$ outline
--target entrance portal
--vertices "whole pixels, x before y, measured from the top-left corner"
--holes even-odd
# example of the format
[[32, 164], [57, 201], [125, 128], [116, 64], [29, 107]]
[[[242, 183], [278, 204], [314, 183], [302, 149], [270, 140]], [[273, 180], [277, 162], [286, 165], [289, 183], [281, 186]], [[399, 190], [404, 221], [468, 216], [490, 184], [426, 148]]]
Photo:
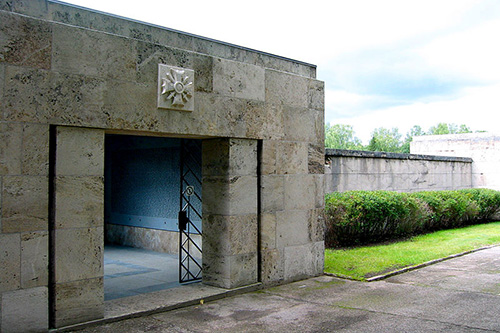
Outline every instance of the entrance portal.
[[[178, 286], [180, 282], [201, 280], [201, 219], [202, 215], [201, 198], [201, 140], [117, 135], [106, 135], [105, 142], [105, 218], [104, 287], [105, 299], [123, 297]], [[139, 262], [133, 262], [133, 258], [138, 258]]]

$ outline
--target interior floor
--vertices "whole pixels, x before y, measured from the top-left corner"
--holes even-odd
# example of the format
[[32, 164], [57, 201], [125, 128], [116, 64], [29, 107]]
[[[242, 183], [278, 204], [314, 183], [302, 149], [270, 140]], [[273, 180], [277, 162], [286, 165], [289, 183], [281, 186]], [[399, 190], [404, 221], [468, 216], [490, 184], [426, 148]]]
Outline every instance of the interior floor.
[[177, 255], [156, 252], [144, 249], [115, 245], [105, 245], [104, 256], [104, 296], [105, 300], [109, 300], [152, 292], [180, 286], [178, 273], [179, 260]]

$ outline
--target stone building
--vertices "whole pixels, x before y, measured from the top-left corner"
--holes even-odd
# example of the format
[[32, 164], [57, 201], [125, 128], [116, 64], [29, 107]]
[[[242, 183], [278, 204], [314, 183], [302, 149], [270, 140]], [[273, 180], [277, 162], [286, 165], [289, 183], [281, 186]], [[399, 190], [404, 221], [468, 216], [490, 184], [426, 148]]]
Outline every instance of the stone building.
[[419, 154], [430, 154], [442, 156], [458, 156], [473, 158], [472, 171], [472, 188], [488, 188], [496, 190], [500, 190], [500, 135], [497, 133], [465, 133], [463, 134], [438, 135], [414, 137], [413, 141], [410, 148], [412, 153]]
[[[164, 243], [177, 238], [177, 220], [202, 228], [202, 234], [192, 241], [202, 246], [203, 284], [230, 289], [260, 282], [266, 286], [322, 274], [324, 248], [321, 215], [324, 203], [324, 84], [316, 79], [316, 66], [180, 32], [83, 9], [49, 0], [0, 0], [0, 181], [1, 191], [0, 250], [0, 322], [2, 331], [42, 331], [100, 318], [105, 315], [103, 291], [103, 257], [105, 238], [123, 239], [125, 234], [144, 240], [156, 240], [157, 250], [170, 251]], [[185, 153], [196, 158], [188, 176], [180, 170]], [[186, 204], [197, 196], [202, 202]]]

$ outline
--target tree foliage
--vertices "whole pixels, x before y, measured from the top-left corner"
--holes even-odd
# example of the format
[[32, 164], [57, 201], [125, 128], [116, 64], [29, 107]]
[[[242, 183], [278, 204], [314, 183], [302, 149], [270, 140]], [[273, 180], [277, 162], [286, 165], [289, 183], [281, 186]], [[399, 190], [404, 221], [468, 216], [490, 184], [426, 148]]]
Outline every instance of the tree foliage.
[[410, 144], [414, 136], [450, 134], [472, 133], [471, 129], [464, 124], [458, 125], [454, 124], [440, 123], [431, 127], [426, 131], [419, 125], [413, 126], [403, 139], [401, 134], [397, 128], [388, 129], [383, 127], [378, 128], [373, 131], [369, 144], [363, 147], [362, 141], [357, 137], [351, 125], [338, 124], [330, 125], [329, 123], [325, 125], [325, 147], [329, 148], [355, 150], [382, 151], [387, 152], [410, 153]]
[[358, 150], [363, 149], [362, 141], [354, 135], [354, 131], [352, 125], [346, 125], [340, 124], [330, 125], [328, 122], [325, 126], [325, 147], [328, 148], [344, 149], [353, 150]]

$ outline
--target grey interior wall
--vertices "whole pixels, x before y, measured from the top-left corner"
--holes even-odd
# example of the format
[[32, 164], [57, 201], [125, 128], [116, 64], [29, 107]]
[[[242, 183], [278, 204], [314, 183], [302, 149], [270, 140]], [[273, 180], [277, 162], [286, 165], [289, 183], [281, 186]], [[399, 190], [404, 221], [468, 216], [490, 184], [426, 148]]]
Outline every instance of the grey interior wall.
[[[106, 167], [105, 188], [106, 198], [105, 211], [106, 223], [171, 231], [178, 231], [177, 220], [180, 205], [179, 201], [180, 185], [180, 151], [181, 139], [119, 135], [106, 135]], [[201, 180], [201, 165], [192, 165], [193, 171]], [[192, 219], [201, 227], [201, 220], [193, 216]], [[198, 154], [201, 160], [201, 151], [193, 151], [192, 154]], [[201, 204], [197, 208], [201, 213]], [[197, 188], [199, 194], [202, 188]]]

